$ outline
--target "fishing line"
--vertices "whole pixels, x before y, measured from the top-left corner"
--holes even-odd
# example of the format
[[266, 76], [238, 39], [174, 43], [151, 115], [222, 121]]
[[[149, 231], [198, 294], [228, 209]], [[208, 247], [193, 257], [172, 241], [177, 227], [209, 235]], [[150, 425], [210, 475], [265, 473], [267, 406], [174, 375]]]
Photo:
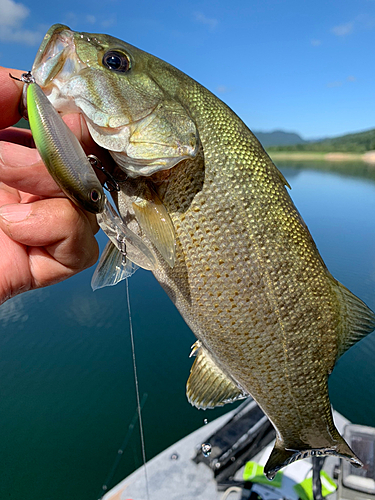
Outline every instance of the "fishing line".
[[[105, 481], [102, 486], [102, 489], [98, 497], [98, 500], [101, 500], [106, 492], [108, 491], [109, 486], [108, 486], [111, 482], [116, 472], [121, 459], [128, 444], [132, 435], [135, 426], [138, 420], [139, 415], [138, 414], [138, 408], [136, 408], [132, 419], [128, 427], [127, 433], [119, 449], [118, 449], [116, 458], [110, 471]], [[147, 399], [147, 393], [144, 393], [142, 398], [141, 405], [141, 411]]]
[[148, 479], [146, 463], [145, 443], [144, 441], [143, 424], [141, 412], [141, 406], [138, 381], [136, 361], [134, 337], [133, 332], [131, 312], [130, 301], [129, 287], [128, 282], [128, 278], [126, 278], [126, 292], [127, 304], [129, 320], [129, 324], [131, 344], [134, 376], [136, 393], [138, 415], [140, 431], [140, 435], [142, 452], [142, 456], [144, 468], [146, 488], [146, 494], [147, 500], [151, 499], [150, 498], [149, 494]]

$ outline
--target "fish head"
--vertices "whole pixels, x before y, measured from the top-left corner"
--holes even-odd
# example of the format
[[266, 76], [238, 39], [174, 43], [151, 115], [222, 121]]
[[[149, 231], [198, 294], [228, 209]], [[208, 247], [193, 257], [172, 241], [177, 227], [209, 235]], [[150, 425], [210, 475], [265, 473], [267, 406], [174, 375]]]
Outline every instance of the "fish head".
[[195, 124], [181, 103], [173, 97], [170, 88], [166, 88], [158, 81], [158, 77], [168, 65], [157, 58], [118, 39], [108, 35], [74, 32], [66, 26], [58, 24], [51, 27], [46, 34], [35, 59], [32, 71], [33, 76], [58, 111], [67, 112], [79, 112], [84, 116], [93, 139], [98, 145], [110, 151], [117, 164], [131, 176], [150, 175], [157, 171], [170, 169], [183, 159], [196, 156], [198, 148], [198, 134]]

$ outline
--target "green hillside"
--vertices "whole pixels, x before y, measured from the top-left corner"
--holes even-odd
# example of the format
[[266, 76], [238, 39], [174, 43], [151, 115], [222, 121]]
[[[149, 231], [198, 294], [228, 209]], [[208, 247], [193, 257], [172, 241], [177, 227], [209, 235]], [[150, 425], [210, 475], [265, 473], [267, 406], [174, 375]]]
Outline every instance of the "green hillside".
[[271, 146], [280, 146], [300, 144], [307, 142], [301, 138], [301, 136], [296, 133], [292, 132], [288, 132], [281, 130], [276, 130], [269, 132], [253, 131], [254, 134], [264, 147], [267, 148]]
[[349, 134], [337, 137], [324, 139], [319, 141], [300, 144], [277, 146], [273, 146], [267, 147], [267, 151], [271, 152], [274, 151], [298, 151], [302, 152], [306, 151], [313, 152], [328, 152], [365, 153], [366, 151], [375, 150], [375, 129], [362, 132]]

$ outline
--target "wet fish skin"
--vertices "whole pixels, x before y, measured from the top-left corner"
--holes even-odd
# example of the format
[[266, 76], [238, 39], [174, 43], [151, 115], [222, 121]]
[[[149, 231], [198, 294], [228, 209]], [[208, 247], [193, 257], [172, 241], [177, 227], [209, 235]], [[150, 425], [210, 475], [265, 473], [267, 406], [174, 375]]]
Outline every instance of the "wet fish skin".
[[[152, 243], [144, 234], [132, 208], [135, 194], [141, 198], [140, 186], [147, 182], [164, 205], [172, 221], [176, 237], [175, 261], [172, 268], [157, 251], [158, 267], [153, 271], [200, 342], [193, 348], [196, 357], [187, 386], [188, 399], [197, 407], [210, 408], [251, 394], [272, 422], [277, 434], [275, 447], [264, 471], [270, 479], [282, 466], [311, 454], [338, 455], [358, 466], [362, 464], [339, 434], [333, 422], [327, 383], [336, 361], [348, 348], [375, 328], [374, 314], [367, 306], [330, 275], [306, 226], [287, 193], [286, 182], [255, 137], [235, 113], [206, 89], [172, 66], [117, 39], [104, 35], [71, 32], [64, 25], [51, 29], [35, 61], [33, 73], [41, 85], [52, 86], [51, 97], [62, 108], [73, 102], [84, 115], [95, 140], [110, 151], [117, 163], [129, 176], [118, 195], [118, 206], [124, 221], [133, 225], [148, 244]], [[110, 51], [123, 52], [131, 63], [128, 71], [116, 72], [103, 66], [103, 56]], [[159, 141], [156, 147], [145, 145], [148, 137]], [[55, 59], [44, 62], [46, 54], [53, 55]]]

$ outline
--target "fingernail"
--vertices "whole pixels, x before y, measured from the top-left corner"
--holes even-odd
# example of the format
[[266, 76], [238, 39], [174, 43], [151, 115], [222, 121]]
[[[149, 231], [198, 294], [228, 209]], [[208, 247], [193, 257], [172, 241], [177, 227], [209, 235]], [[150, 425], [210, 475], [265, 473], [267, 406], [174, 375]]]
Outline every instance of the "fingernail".
[[30, 204], [14, 204], [10, 205], [5, 205], [0, 208], [0, 216], [8, 222], [20, 222], [27, 218], [30, 214], [32, 208]]

